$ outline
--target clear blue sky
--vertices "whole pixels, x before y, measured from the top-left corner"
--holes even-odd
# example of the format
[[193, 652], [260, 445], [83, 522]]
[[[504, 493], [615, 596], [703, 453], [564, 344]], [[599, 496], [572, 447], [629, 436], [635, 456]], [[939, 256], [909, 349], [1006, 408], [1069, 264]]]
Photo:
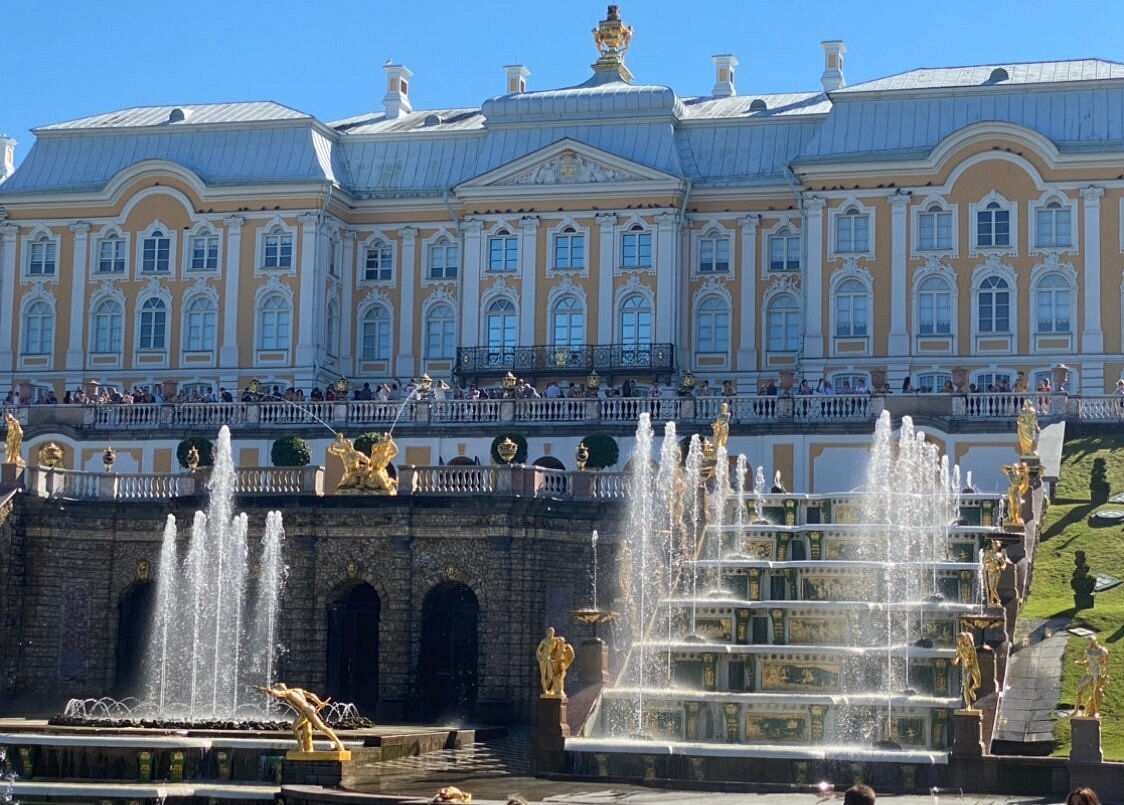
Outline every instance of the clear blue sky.
[[[606, 3], [596, 0], [407, 0], [400, 2], [349, 0], [0, 0], [4, 32], [0, 52], [0, 129], [19, 139], [18, 160], [31, 148], [31, 127], [130, 106], [271, 99], [328, 121], [380, 108], [385, 85], [381, 65], [390, 57], [414, 70], [410, 96], [415, 108], [473, 106], [504, 89], [504, 64], [521, 63], [529, 66], [531, 90], [569, 86], [586, 80], [595, 54], [589, 30], [605, 15]], [[729, 52], [739, 57], [738, 93], [816, 90], [822, 66], [821, 39], [843, 39], [847, 42], [846, 75], [849, 84], [918, 67], [1095, 57], [1124, 61], [1124, 3], [1114, 0], [985, 2], [961, 0], [921, 1], [734, 0], [726, 3], [623, 0], [621, 17], [637, 30], [627, 61], [638, 81], [670, 85], [681, 95], [708, 94], [714, 81], [710, 55]]]

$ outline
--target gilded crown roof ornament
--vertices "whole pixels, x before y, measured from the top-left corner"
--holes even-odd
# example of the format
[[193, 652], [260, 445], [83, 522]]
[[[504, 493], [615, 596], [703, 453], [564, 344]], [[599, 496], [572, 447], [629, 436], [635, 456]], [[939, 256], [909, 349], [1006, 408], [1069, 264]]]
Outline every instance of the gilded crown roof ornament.
[[593, 66], [596, 74], [605, 76], [610, 80], [631, 81], [633, 77], [624, 64], [623, 58], [629, 47], [634, 31], [632, 27], [622, 22], [618, 5], [608, 5], [607, 15], [592, 32], [594, 41], [600, 56]]

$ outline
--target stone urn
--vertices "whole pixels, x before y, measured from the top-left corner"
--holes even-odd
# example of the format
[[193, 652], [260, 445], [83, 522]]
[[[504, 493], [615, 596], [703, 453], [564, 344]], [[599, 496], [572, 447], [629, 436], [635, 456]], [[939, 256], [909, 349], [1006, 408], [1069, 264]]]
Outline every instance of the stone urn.
[[887, 374], [886, 368], [871, 368], [871, 391], [874, 393], [882, 393], [886, 384]]
[[790, 392], [793, 387], [795, 379], [795, 372], [790, 369], [782, 369], [779, 373], [779, 384], [781, 392]]
[[968, 382], [968, 370], [963, 367], [955, 367], [952, 371], [952, 382], [957, 392], [964, 393], [966, 387]]

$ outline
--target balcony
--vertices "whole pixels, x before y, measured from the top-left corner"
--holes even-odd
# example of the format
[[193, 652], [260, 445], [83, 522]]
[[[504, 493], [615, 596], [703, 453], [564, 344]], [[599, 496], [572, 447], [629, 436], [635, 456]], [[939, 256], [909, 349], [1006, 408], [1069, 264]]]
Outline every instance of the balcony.
[[503, 374], [509, 371], [522, 377], [587, 373], [594, 370], [607, 375], [636, 373], [651, 374], [668, 374], [674, 371], [674, 346], [670, 344], [611, 344], [607, 345], [564, 345], [518, 346], [510, 348], [470, 347], [457, 349], [456, 374], [461, 377], [477, 377]]

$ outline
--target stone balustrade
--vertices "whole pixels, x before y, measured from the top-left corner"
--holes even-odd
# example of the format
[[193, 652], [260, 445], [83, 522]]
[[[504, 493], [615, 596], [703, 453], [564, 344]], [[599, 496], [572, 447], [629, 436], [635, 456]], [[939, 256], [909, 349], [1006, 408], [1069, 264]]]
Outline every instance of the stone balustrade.
[[[158, 501], [204, 493], [211, 474], [205, 467], [192, 473], [121, 473], [50, 469], [32, 466], [25, 469], [23, 482], [26, 493], [37, 497], [79, 500], [111, 500], [125, 502]], [[236, 468], [235, 493], [245, 495], [323, 495], [323, 467], [302, 467]]]

